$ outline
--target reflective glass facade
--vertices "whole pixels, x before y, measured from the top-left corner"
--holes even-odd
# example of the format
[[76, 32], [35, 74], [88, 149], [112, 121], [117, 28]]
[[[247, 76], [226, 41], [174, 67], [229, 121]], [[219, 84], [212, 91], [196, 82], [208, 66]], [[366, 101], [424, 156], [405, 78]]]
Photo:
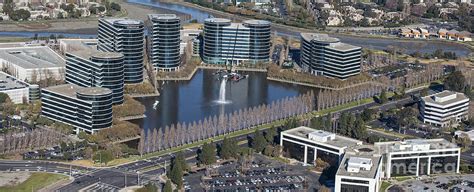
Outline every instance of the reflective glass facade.
[[117, 52], [124, 54], [124, 83], [140, 83], [143, 81], [144, 37], [144, 24], [142, 21], [126, 19], [99, 19], [98, 36], [98, 51]]
[[65, 123], [71, 125], [76, 128], [77, 131], [84, 131], [92, 133], [101, 129], [110, 127], [112, 124], [112, 91], [105, 88], [84, 88], [79, 86], [68, 84], [42, 89], [42, 95], [41, 99], [42, 103], [42, 115], [53, 120]]
[[361, 59], [361, 48], [339, 42], [339, 39], [330, 37], [324, 34], [301, 33], [301, 45], [300, 64], [303, 69], [308, 72], [315, 75], [323, 75], [329, 77], [343, 79], [356, 75], [360, 73]]
[[169, 71], [173, 71], [179, 69], [180, 59], [180, 18], [173, 14], [151, 14], [148, 21], [147, 25], [148, 31], [148, 52], [149, 59], [153, 66], [158, 70]]
[[239, 64], [246, 61], [253, 63], [269, 61], [269, 57], [271, 37], [271, 30], [270, 32], [271, 23], [267, 21], [257, 20], [248, 20], [241, 23], [233, 23], [227, 19], [215, 18], [205, 19], [204, 27], [203, 62], [211, 64]]
[[66, 53], [66, 82], [69, 83], [86, 87], [102, 87], [112, 89], [113, 104], [122, 104], [124, 99], [123, 95], [124, 93], [124, 58], [122, 54], [116, 53], [99, 52], [95, 54], [91, 54], [83, 56], [74, 53]]

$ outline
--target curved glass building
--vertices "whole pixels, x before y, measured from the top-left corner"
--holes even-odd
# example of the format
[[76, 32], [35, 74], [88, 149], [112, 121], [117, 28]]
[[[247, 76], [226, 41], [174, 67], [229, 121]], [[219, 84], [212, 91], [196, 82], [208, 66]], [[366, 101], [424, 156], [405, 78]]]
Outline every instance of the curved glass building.
[[149, 20], [147, 21], [148, 37], [148, 51], [149, 61], [151, 62], [155, 69], [163, 71], [174, 71], [179, 69], [180, 61], [180, 18], [173, 14], [149, 14], [148, 16]]
[[92, 50], [84, 50], [80, 51], [66, 52], [66, 82], [69, 83], [86, 87], [100, 87], [109, 88], [112, 92], [113, 104], [122, 104], [124, 99], [123, 95], [124, 93], [124, 57], [122, 53], [108, 52], [104, 52]]
[[76, 128], [76, 132], [84, 131], [89, 133], [93, 133], [101, 129], [110, 127], [112, 124], [112, 92], [110, 89], [97, 87], [83, 87], [71, 84], [62, 84], [64, 85], [53, 86], [42, 89], [42, 95], [41, 99], [42, 105], [42, 115], [53, 120], [65, 123], [71, 125]]
[[243, 22], [243, 25], [249, 28], [249, 46], [250, 50], [249, 59], [254, 62], [264, 62], [269, 61], [270, 50], [271, 44], [271, 23], [267, 21], [259, 20], [248, 20]]
[[205, 20], [204, 24], [203, 51], [203, 62], [210, 64], [240, 64], [244, 62], [256, 63], [269, 61], [269, 55], [271, 43], [271, 31], [270, 33], [271, 22], [260, 20], [248, 20], [241, 23], [232, 23], [229, 19], [217, 18], [210, 18]]
[[301, 33], [301, 43], [300, 64], [304, 71], [309, 72], [314, 75], [322, 75], [333, 78], [345, 79], [351, 76], [358, 75], [361, 69], [361, 47], [351, 45], [342, 43], [336, 38], [330, 37], [326, 34], [306, 33]]
[[143, 80], [143, 70], [144, 66], [143, 62], [144, 58], [144, 25], [143, 21], [130, 19], [116, 19], [109, 18], [105, 19], [99, 19], [98, 32], [98, 50], [109, 52], [118, 52], [124, 54], [124, 83], [141, 83]]

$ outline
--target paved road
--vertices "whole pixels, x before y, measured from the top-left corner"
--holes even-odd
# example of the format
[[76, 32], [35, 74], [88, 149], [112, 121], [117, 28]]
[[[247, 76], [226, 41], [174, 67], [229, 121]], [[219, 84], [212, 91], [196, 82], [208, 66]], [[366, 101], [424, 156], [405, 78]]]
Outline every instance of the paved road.
[[[138, 174], [137, 171], [141, 171], [147, 168], [166, 164], [168, 167], [171, 160], [177, 153], [171, 153], [160, 156], [125, 164], [111, 168], [97, 169], [85, 168], [77, 166], [72, 166], [56, 163], [33, 161], [0, 161], [0, 170], [6, 171], [10, 170], [14, 171], [18, 170], [20, 171], [38, 169], [38, 167], [43, 167], [46, 171], [67, 174], [75, 171], [70, 170], [81, 170], [87, 174], [74, 174], [74, 182], [60, 188], [59, 191], [77, 191], [84, 188], [91, 189], [95, 189], [99, 188], [108, 189], [123, 188], [127, 186], [137, 185], [140, 178], [140, 183], [146, 183], [160, 174], [164, 173], [165, 169], [161, 168], [146, 171]], [[188, 163], [197, 163], [195, 158], [189, 159], [187, 158], [195, 156], [199, 147], [195, 147], [182, 151]], [[384, 105], [380, 106], [379, 105], [380, 110], [386, 110], [394, 107], [398, 104], [405, 104], [411, 102], [410, 97], [402, 100], [390, 102]], [[345, 110], [347, 112], [361, 112], [364, 108], [378, 106], [376, 103], [370, 103], [364, 105]], [[253, 134], [249, 134], [236, 137], [236, 141], [243, 141]]]
[[58, 173], [68, 175], [75, 177], [79, 177], [84, 174], [86, 174], [94, 169], [77, 166], [69, 165], [55, 162], [39, 161], [6, 161], [2, 160], [0, 163], [0, 171], [34, 171], [45, 172]]

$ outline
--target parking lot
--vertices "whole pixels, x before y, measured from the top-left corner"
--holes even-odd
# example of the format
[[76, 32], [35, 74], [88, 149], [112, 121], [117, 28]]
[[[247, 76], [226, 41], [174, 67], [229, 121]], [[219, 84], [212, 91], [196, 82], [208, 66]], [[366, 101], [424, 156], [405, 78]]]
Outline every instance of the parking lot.
[[401, 187], [410, 191], [420, 192], [425, 191], [451, 191], [458, 192], [465, 191], [474, 191], [474, 175], [455, 175], [453, 176], [439, 176], [431, 178], [429, 177], [423, 178], [419, 180], [415, 180], [404, 182]]
[[185, 176], [185, 189], [188, 191], [269, 191], [301, 191], [306, 188], [311, 189], [319, 189], [319, 175], [315, 173], [307, 171], [307, 167], [286, 165], [274, 160], [272, 160], [260, 155], [256, 155], [255, 159], [248, 166], [243, 166], [237, 162], [227, 162], [210, 169], [202, 169]]

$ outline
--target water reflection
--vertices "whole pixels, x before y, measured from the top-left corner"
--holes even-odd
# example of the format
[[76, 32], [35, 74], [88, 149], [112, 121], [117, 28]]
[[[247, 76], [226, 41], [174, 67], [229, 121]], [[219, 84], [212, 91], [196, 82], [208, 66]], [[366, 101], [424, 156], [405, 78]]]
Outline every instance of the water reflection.
[[[189, 122], [201, 120], [207, 117], [231, 112], [248, 107], [268, 103], [282, 98], [294, 96], [305, 93], [311, 89], [300, 86], [267, 81], [265, 73], [249, 72], [244, 72], [244, 74], [249, 74], [249, 78], [236, 83], [228, 82], [226, 86], [226, 98], [233, 102], [228, 104], [218, 104], [215, 102], [219, 97], [219, 84], [221, 83], [212, 76], [213, 70], [200, 70], [195, 75], [191, 81], [171, 82], [167, 82], [163, 84], [160, 97], [150, 98], [141, 98], [138, 100], [146, 106], [146, 118], [142, 120], [133, 121], [146, 129], [150, 128], [161, 127], [179, 122]], [[155, 111], [152, 106], [155, 100], [159, 100], [159, 105]]]
[[197, 21], [203, 23], [206, 18], [213, 17], [210, 13], [196, 9], [189, 7], [184, 6], [177, 4], [160, 2], [157, 0], [129, 0], [126, 2], [132, 3], [136, 3], [144, 5], [146, 5], [154, 7], [167, 9], [191, 15], [192, 19], [196, 19]]

